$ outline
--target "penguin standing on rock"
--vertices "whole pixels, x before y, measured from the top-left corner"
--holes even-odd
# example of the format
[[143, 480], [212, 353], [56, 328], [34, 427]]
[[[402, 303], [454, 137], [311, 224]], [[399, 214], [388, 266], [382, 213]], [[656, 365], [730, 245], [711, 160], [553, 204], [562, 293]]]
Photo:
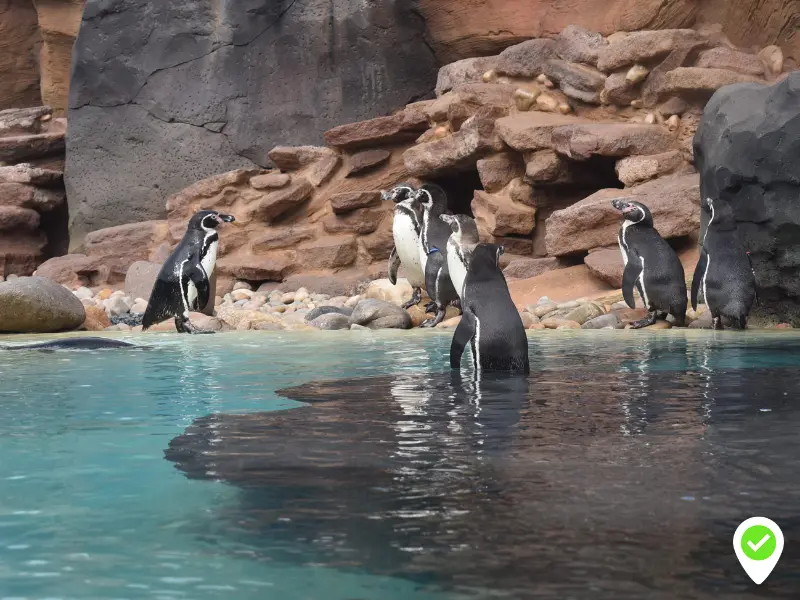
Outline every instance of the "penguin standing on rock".
[[189, 320], [190, 311], [203, 310], [210, 300], [210, 281], [214, 271], [218, 248], [219, 238], [216, 229], [220, 224], [234, 222], [235, 217], [210, 210], [204, 210], [195, 214], [189, 222], [186, 234], [164, 264], [157, 277], [143, 320], [143, 331], [170, 317], [174, 317], [177, 331], [183, 333], [214, 333], [197, 329]]
[[[463, 316], [455, 331], [450, 350], [450, 365], [452, 369], [459, 369], [464, 350], [467, 344], [471, 345], [473, 362], [476, 373], [494, 371], [528, 374], [530, 370], [528, 351], [528, 342], [524, 326], [510, 295], [505, 278], [499, 266], [499, 260], [504, 248], [495, 244], [479, 243], [468, 253], [468, 262], [463, 266], [466, 272], [462, 302]], [[461, 254], [457, 260], [462, 260], [465, 255]]]
[[406, 309], [420, 302], [421, 298], [421, 289], [425, 284], [425, 278], [420, 256], [420, 236], [422, 227], [423, 213], [421, 206], [415, 197], [418, 190], [407, 184], [403, 183], [386, 192], [382, 192], [382, 200], [390, 200], [396, 203], [392, 228], [393, 232], [394, 246], [390, 254], [388, 272], [391, 283], [396, 286], [398, 270], [401, 264], [404, 268], [409, 282], [413, 289], [412, 298], [401, 307]]
[[648, 311], [648, 316], [631, 324], [632, 328], [637, 329], [654, 324], [657, 318], [665, 319], [668, 313], [673, 315], [678, 326], [684, 326], [687, 306], [687, 294], [683, 267], [676, 253], [654, 228], [652, 214], [646, 206], [638, 202], [621, 199], [612, 200], [612, 205], [623, 214], [625, 218], [619, 231], [618, 240], [625, 265], [622, 290], [625, 301], [631, 309], [636, 307], [632, 289], [637, 288]]
[[447, 259], [448, 269], [452, 284], [463, 304], [464, 294], [464, 285], [471, 251], [480, 240], [476, 222], [473, 218], [466, 215], [460, 214], [456, 215], [441, 215], [440, 219], [451, 227], [451, 234], [447, 244]]
[[436, 315], [434, 319], [423, 322], [420, 327], [436, 327], [444, 318], [447, 306], [458, 303], [459, 296], [450, 278], [447, 257], [447, 245], [452, 231], [450, 226], [439, 218], [447, 212], [447, 198], [443, 188], [434, 184], [426, 184], [417, 192], [416, 196], [423, 209], [423, 218], [421, 236], [421, 260], [425, 275], [426, 289], [436, 308]]
[[691, 299], [693, 310], [697, 308], [699, 291], [702, 287], [705, 302], [712, 315], [714, 329], [723, 329], [722, 318], [727, 319], [734, 328], [745, 329], [748, 315], [753, 304], [757, 300], [755, 277], [746, 251], [738, 235], [735, 217], [731, 206], [725, 202], [714, 202], [710, 197], [702, 205], [702, 209], [710, 213], [710, 219], [701, 243], [700, 258], [694, 273], [691, 291]]

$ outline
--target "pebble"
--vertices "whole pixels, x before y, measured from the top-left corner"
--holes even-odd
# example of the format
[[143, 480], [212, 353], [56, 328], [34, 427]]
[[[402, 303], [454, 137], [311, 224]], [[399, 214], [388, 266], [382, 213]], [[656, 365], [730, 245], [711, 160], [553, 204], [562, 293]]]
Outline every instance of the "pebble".
[[558, 310], [558, 306], [554, 303], [543, 303], [545, 304], [540, 304], [535, 308], [534, 313], [535, 316], [541, 318], [554, 311]]
[[80, 287], [73, 292], [76, 297], [81, 300], [92, 299], [95, 297], [91, 290], [85, 287]]
[[248, 300], [252, 297], [253, 293], [252, 291], [243, 289], [239, 289], [232, 292], [230, 297], [235, 301]]
[[530, 329], [532, 325], [539, 323], [539, 318], [529, 312], [523, 312], [520, 316], [525, 329]]
[[361, 295], [355, 295], [357, 296], [353, 296], [346, 300], [344, 304], [348, 307], [353, 308], [361, 301], [362, 297]]
[[132, 304], [123, 296], [118, 295], [110, 297], [102, 303], [109, 317], [115, 317], [129, 313]]
[[272, 312], [277, 313], [284, 313], [286, 310], [286, 306], [281, 304], [282, 305], [272, 306]]
[[296, 294], [292, 292], [289, 292], [282, 295], [280, 301], [284, 304], [291, 304], [295, 302], [296, 296]]
[[248, 283], [244, 281], [237, 281], [234, 285], [233, 289], [234, 291], [241, 290], [245, 290], [252, 291], [252, 286]]

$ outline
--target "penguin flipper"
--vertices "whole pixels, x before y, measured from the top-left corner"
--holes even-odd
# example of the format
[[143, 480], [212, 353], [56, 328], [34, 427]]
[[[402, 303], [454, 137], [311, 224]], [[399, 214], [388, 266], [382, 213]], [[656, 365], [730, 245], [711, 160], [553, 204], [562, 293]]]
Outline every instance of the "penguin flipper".
[[189, 263], [183, 269], [189, 272], [184, 274], [195, 285], [197, 292], [197, 308], [202, 309], [206, 307], [208, 303], [210, 294], [210, 283], [206, 272], [202, 265], [198, 262], [195, 266], [190, 268]]
[[163, 321], [183, 311], [181, 296], [182, 292], [179, 288], [178, 282], [172, 281], [168, 281], [158, 278], [154, 286], [142, 321], [143, 330], [146, 330], [155, 324]]
[[388, 264], [388, 277], [390, 281], [393, 285], [396, 285], [398, 272], [401, 262], [399, 256], [397, 252], [396, 247], [393, 247], [389, 257]]
[[425, 285], [428, 295], [433, 301], [437, 301], [438, 297], [438, 284], [441, 271], [446, 267], [446, 260], [444, 254], [435, 247], [428, 254], [425, 269]]
[[[708, 262], [708, 255], [705, 248], [701, 247], [699, 260], [696, 266], [693, 277], [691, 289], [691, 301], [692, 309], [696, 311], [698, 302], [699, 290], [702, 284]], [[707, 302], [707, 298], [703, 300]]]
[[631, 309], [635, 308], [635, 301], [633, 293], [634, 288], [642, 272], [642, 266], [641, 261], [636, 253], [632, 253], [624, 270], [622, 287], [623, 297], [626, 303]]
[[472, 311], [465, 309], [461, 320], [456, 328], [451, 344], [450, 355], [450, 365], [451, 369], [460, 369], [460, 365], [464, 350], [474, 337], [476, 329], [476, 320]]

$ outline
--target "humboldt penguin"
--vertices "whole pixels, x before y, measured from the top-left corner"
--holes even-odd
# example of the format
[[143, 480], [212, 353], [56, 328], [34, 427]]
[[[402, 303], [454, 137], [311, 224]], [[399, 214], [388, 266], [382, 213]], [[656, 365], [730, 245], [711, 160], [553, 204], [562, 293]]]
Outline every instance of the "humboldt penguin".
[[447, 243], [447, 261], [450, 278], [462, 304], [464, 300], [464, 284], [466, 277], [466, 267], [470, 253], [476, 244], [480, 242], [476, 221], [467, 215], [460, 214], [456, 215], [441, 215], [440, 219], [451, 227], [451, 234]]
[[421, 301], [421, 289], [425, 284], [424, 272], [420, 258], [420, 237], [423, 217], [421, 206], [416, 198], [417, 189], [403, 182], [388, 192], [382, 192], [382, 199], [396, 202], [392, 227], [394, 243], [389, 259], [389, 278], [392, 284], [396, 286], [398, 270], [402, 263], [408, 280], [413, 290], [411, 299], [402, 306], [405, 310]]
[[423, 219], [420, 237], [421, 243], [421, 260], [425, 276], [426, 290], [436, 309], [436, 317], [422, 322], [421, 327], [436, 327], [444, 318], [447, 306], [458, 303], [459, 297], [450, 278], [447, 259], [447, 244], [451, 234], [451, 226], [441, 220], [440, 216], [447, 213], [447, 196], [443, 189], [435, 184], [426, 184], [418, 190], [416, 196], [423, 209]]
[[617, 238], [625, 265], [622, 290], [625, 301], [631, 309], [636, 307], [633, 292], [634, 286], [638, 289], [648, 313], [647, 317], [631, 324], [634, 329], [645, 327], [654, 324], [657, 318], [665, 319], [668, 313], [673, 316], [677, 326], [684, 326], [687, 306], [687, 294], [683, 267], [676, 253], [654, 228], [652, 214], [644, 204], [624, 199], [612, 200], [612, 205], [623, 214], [624, 219]]
[[709, 197], [700, 205], [710, 216], [701, 244], [700, 258], [694, 273], [691, 291], [691, 299], [693, 310], [697, 308], [699, 291], [702, 286], [704, 301], [711, 313], [714, 329], [723, 329], [723, 317], [733, 328], [745, 329], [748, 315], [753, 304], [757, 300], [755, 278], [748, 254], [739, 237], [733, 208], [726, 202], [715, 202]]
[[[466, 256], [468, 262], [464, 266], [466, 273], [462, 304], [463, 316], [455, 331], [450, 350], [450, 365], [452, 369], [459, 369], [463, 353], [467, 343], [471, 345], [473, 363], [476, 372], [499, 371], [529, 374], [528, 341], [523, 323], [510, 295], [505, 278], [499, 266], [499, 260], [504, 248], [495, 244], [478, 243]], [[460, 261], [465, 255], [458, 255]]]
[[220, 224], [234, 222], [235, 217], [210, 210], [198, 211], [190, 220], [186, 233], [181, 241], [163, 265], [157, 277], [143, 320], [143, 331], [170, 317], [174, 317], [177, 331], [183, 333], [214, 333], [196, 328], [189, 320], [189, 312], [203, 310], [210, 300], [210, 281], [214, 271], [218, 248], [219, 236], [216, 229]]

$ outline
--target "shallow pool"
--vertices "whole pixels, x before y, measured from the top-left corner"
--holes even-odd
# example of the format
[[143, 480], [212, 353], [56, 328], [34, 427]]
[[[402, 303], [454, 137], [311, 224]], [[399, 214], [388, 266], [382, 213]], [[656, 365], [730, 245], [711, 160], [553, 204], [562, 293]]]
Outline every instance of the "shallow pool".
[[[454, 377], [446, 367], [450, 336], [445, 332], [353, 332], [239, 333], [195, 337], [157, 334], [123, 338], [151, 346], [150, 350], [87, 352], [0, 352], [0, 599], [216, 598], [362, 600], [485, 598], [620, 599], [796, 598], [800, 596], [800, 334], [673, 331], [650, 334], [639, 331], [538, 332], [530, 337], [532, 373], [528, 379]], [[752, 585], [735, 559], [731, 540], [737, 524], [751, 516], [768, 516], [782, 527], [786, 541], [783, 557], [764, 586]]]

